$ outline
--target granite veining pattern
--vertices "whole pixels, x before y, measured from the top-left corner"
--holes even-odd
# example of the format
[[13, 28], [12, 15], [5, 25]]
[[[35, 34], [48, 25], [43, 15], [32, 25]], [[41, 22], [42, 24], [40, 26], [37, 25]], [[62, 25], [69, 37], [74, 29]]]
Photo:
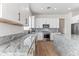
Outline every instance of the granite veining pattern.
[[64, 38], [64, 35], [60, 34], [56, 34], [55, 36], [54, 34], [54, 43], [58, 51], [59, 50], [60, 51], [62, 56], [79, 56], [79, 35], [72, 35], [72, 39], [70, 40]]
[[[5, 36], [0, 38], [2, 42], [1, 44], [0, 42], [0, 56], [26, 56], [29, 49], [28, 47], [29, 45], [28, 46], [27, 41], [26, 43], [25, 41], [26, 45], [24, 45], [24, 41], [27, 40], [28, 37], [32, 37], [30, 38], [31, 41], [32, 38], [33, 35], [34, 37], [34, 34], [20, 33], [18, 34], [11, 35], [9, 36]], [[3, 41], [6, 39], [7, 41]], [[7, 37], [8, 38], [6, 38], [6, 37]], [[29, 43], [29, 42], [28, 41], [28, 43]], [[33, 42], [31, 42], [31, 43], [32, 43]]]
[[[27, 56], [27, 53], [32, 41], [34, 40], [28, 40], [32, 37], [30, 36], [33, 36], [33, 38], [35, 37], [33, 35], [35, 34], [29, 34], [25, 33], [27, 34], [23, 33], [18, 33], [20, 34], [9, 35], [11, 36], [0, 37], [0, 56]], [[62, 56], [79, 56], [79, 35], [72, 35], [72, 36], [71, 40], [65, 39], [64, 34], [55, 34], [52, 36], [54, 40], [54, 44], [58, 51], [60, 51]]]

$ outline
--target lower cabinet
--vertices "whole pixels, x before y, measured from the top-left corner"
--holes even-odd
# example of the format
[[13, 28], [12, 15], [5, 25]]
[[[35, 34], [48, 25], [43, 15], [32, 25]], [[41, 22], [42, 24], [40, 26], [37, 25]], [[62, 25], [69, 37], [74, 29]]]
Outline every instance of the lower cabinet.
[[33, 56], [34, 55], [35, 47], [35, 43], [34, 41], [29, 51], [28, 56]]
[[43, 33], [41, 31], [39, 34], [38, 32], [37, 39], [38, 40], [43, 40]]
[[50, 40], [54, 40], [54, 33], [50, 33]]
[[33, 56], [35, 52], [35, 39], [34, 39], [30, 47], [28, 52], [28, 56]]

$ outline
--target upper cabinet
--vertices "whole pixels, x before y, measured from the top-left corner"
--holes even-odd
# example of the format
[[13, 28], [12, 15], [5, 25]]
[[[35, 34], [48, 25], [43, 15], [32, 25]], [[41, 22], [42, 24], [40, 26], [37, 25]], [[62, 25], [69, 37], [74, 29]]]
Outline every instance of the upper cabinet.
[[28, 24], [28, 20], [30, 15], [31, 15], [31, 12], [29, 8], [29, 4], [21, 3], [3, 3], [2, 6], [2, 18], [8, 19], [12, 19], [16, 21], [18, 21], [23, 24], [26, 25], [24, 24]]
[[35, 23], [37, 29], [38, 28], [43, 28], [43, 24], [49, 24], [49, 28], [59, 28], [59, 19], [57, 15], [57, 17], [54, 15], [38, 15], [37, 17], [36, 15], [35, 21], [36, 25]]
[[19, 13], [20, 13], [19, 17], [22, 24], [23, 23], [24, 25], [28, 25], [29, 23], [29, 16], [31, 16], [31, 13], [29, 8], [27, 7], [28, 8], [21, 9]]

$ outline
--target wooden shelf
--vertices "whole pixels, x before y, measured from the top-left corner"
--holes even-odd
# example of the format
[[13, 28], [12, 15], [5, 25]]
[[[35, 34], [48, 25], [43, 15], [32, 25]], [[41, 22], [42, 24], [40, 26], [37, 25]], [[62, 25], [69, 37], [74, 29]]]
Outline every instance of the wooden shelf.
[[12, 25], [23, 26], [23, 24], [22, 24], [18, 21], [11, 20], [3, 18], [0, 18], [0, 22], [3, 23], [11, 24]]

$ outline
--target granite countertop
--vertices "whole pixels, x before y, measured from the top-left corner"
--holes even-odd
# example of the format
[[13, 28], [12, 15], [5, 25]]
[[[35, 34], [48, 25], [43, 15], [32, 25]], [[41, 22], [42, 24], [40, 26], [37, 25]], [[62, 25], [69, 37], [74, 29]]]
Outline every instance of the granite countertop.
[[79, 34], [78, 36], [76, 35], [71, 35], [71, 39], [65, 39], [64, 34], [55, 34], [54, 37], [55, 41], [54, 39], [54, 44], [58, 51], [60, 51], [62, 56], [79, 56]]
[[32, 34], [23, 33], [19, 33], [17, 34], [6, 36], [0, 37], [0, 42], [1, 40], [0, 47], [0, 55], [7, 55], [5, 56], [10, 55], [23, 55], [23, 56], [28, 54], [24, 52], [26, 51], [27, 53], [28, 49], [28, 48], [24, 46], [24, 42], [25, 38], [29, 37], [30, 35], [34, 35]]

